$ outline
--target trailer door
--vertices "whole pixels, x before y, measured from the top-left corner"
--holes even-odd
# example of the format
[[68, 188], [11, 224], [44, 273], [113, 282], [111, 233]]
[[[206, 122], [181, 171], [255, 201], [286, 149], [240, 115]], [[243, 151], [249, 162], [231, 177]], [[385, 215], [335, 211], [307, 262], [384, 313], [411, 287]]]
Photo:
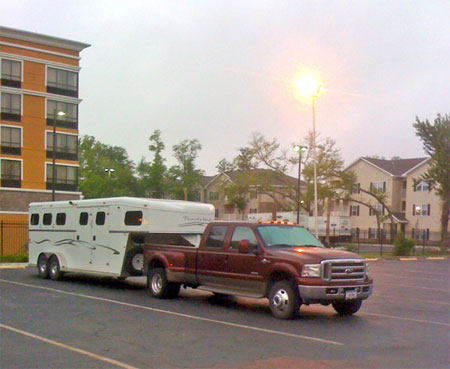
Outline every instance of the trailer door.
[[101, 207], [97, 207], [93, 209], [93, 215], [91, 231], [91, 237], [90, 242], [92, 246], [91, 248], [90, 269], [99, 272], [110, 272], [111, 268], [110, 267], [111, 259], [112, 255], [118, 253], [118, 250], [114, 250], [114, 245], [111, 245], [109, 234], [110, 223], [109, 206], [103, 206]]

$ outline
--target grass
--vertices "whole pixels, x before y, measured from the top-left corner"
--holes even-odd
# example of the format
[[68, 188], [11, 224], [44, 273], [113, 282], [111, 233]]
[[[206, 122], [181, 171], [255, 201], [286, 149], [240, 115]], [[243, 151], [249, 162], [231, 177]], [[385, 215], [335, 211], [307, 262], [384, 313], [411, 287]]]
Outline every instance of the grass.
[[0, 262], [4, 263], [23, 262], [28, 262], [28, 255], [26, 254], [15, 254], [13, 255], [7, 255], [0, 257]]

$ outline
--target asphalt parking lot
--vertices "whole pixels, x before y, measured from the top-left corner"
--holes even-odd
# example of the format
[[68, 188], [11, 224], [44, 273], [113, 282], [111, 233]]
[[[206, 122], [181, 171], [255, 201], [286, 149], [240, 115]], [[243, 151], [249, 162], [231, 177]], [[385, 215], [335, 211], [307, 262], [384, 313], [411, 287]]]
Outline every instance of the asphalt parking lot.
[[375, 281], [374, 294], [354, 317], [339, 317], [332, 308], [318, 305], [302, 306], [300, 319], [283, 322], [272, 317], [266, 300], [235, 298], [228, 301], [216, 301], [210, 293], [190, 289], [182, 290], [179, 297], [173, 300], [153, 300], [145, 290], [145, 278], [137, 278], [121, 281], [109, 278], [98, 278], [67, 274], [61, 282], [39, 279], [34, 268], [18, 270], [0, 270], [0, 337], [1, 343], [0, 368], [269, 368], [448, 368], [450, 364], [450, 277], [449, 260], [391, 261], [382, 260], [370, 263], [370, 273]]

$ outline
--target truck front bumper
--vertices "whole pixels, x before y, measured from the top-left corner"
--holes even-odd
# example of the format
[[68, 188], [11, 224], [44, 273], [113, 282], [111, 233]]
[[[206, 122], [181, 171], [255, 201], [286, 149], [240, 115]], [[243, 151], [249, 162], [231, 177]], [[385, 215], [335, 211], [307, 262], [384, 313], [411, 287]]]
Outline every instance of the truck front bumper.
[[348, 300], [350, 298], [354, 300], [363, 300], [368, 298], [372, 294], [373, 288], [373, 284], [366, 285], [338, 286], [311, 286], [299, 285], [298, 287], [302, 302], [306, 304], [315, 303], [331, 303], [332, 301], [343, 300]]

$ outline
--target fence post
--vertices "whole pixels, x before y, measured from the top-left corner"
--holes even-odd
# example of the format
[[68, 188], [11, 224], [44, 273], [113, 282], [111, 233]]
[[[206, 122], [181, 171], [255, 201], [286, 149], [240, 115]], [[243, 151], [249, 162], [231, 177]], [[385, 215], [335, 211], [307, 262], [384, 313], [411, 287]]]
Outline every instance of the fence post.
[[3, 224], [4, 224], [3, 220], [1, 221], [0, 222], [0, 255], [3, 259], [3, 237], [4, 233]]

